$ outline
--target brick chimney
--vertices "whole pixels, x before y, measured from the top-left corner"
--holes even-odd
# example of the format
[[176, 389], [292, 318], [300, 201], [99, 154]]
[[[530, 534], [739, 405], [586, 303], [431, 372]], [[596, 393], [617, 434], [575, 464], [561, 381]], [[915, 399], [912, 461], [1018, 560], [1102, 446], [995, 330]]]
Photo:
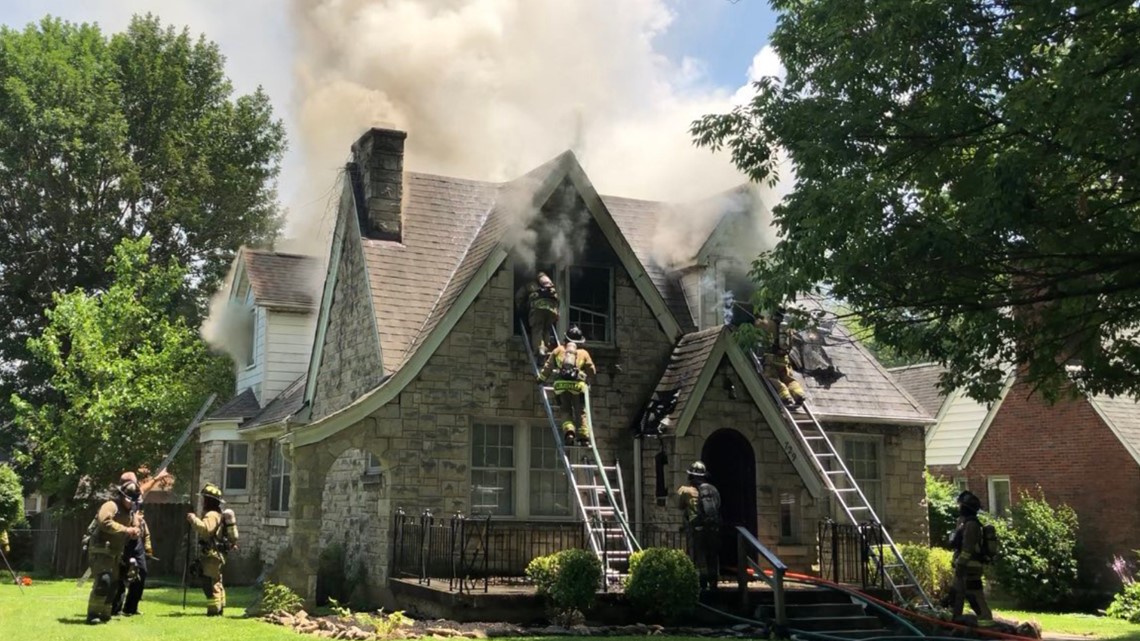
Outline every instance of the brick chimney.
[[357, 167], [364, 207], [359, 211], [361, 228], [364, 236], [372, 239], [402, 242], [402, 218], [401, 203], [402, 195], [404, 142], [407, 136], [406, 132], [388, 129], [372, 128], [358, 139], [352, 146], [352, 158]]

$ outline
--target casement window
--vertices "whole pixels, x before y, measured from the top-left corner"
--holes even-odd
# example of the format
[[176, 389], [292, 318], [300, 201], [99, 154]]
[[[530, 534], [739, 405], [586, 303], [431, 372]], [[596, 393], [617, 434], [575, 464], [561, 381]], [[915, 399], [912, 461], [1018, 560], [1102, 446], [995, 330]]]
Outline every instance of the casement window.
[[798, 541], [797, 522], [799, 514], [798, 508], [797, 493], [779, 493], [780, 504], [779, 507], [779, 517], [780, 537], [779, 539], [781, 543], [792, 543]]
[[[884, 476], [883, 441], [880, 436], [866, 435], [844, 434], [836, 437], [836, 446], [849, 472], [880, 520], [885, 520]], [[869, 520], [870, 515], [856, 511], [853, 515], [860, 521]], [[848, 501], [849, 505], [856, 505], [858, 501]], [[836, 512], [843, 512], [837, 505]]]
[[284, 453], [283, 445], [279, 441], [274, 441], [271, 449], [269, 471], [269, 512], [274, 513], [287, 513], [289, 509], [291, 482], [291, 463]]
[[380, 458], [375, 456], [371, 451], [367, 453], [364, 475], [374, 476], [379, 475], [383, 472]]
[[248, 486], [248, 470], [249, 444], [242, 442], [226, 442], [224, 449], [224, 492], [243, 494], [247, 492]]
[[608, 266], [575, 265], [567, 268], [558, 268], [548, 265], [539, 265], [534, 272], [516, 264], [514, 272], [515, 309], [513, 335], [520, 335], [520, 322], [526, 322], [526, 289], [531, 283], [536, 271], [543, 271], [552, 278], [558, 291], [560, 312], [558, 332], [561, 337], [570, 326], [578, 325], [588, 343], [613, 345], [615, 339], [615, 285], [613, 268]]
[[989, 512], [996, 516], [1007, 516], [1011, 505], [1011, 485], [1008, 477], [1003, 476], [1001, 477], [988, 477], [989, 508]]
[[506, 517], [563, 519], [571, 516], [573, 499], [549, 425], [518, 421], [497, 421], [493, 422], [475, 422], [472, 427], [471, 474], [471, 514], [476, 515], [489, 515]]

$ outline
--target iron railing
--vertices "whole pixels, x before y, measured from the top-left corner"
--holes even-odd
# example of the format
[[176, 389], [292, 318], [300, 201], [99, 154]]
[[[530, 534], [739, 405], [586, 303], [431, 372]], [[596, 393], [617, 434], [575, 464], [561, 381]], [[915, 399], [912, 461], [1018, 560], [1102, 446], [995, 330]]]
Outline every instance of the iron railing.
[[818, 539], [821, 577], [834, 582], [860, 586], [864, 588], [884, 588], [885, 578], [883, 572], [884, 539], [882, 524], [869, 522], [857, 524], [838, 523], [830, 518], [819, 522]]
[[[426, 510], [417, 516], [397, 509], [394, 516], [390, 577], [399, 578], [414, 578], [423, 585], [447, 581], [449, 591], [470, 592], [481, 588], [485, 593], [490, 585], [530, 584], [524, 571], [532, 559], [568, 549], [590, 549], [583, 523], [571, 521], [515, 521], [495, 520], [489, 517], [469, 517], [461, 514], [439, 519]], [[665, 547], [686, 550], [685, 532], [647, 524], [642, 529], [638, 539], [644, 547]]]

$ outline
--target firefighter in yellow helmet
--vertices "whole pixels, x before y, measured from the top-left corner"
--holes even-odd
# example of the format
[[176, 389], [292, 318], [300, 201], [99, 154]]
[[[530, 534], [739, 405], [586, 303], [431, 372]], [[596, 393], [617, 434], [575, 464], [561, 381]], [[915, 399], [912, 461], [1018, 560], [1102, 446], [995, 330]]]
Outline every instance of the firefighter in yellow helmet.
[[792, 330], [782, 328], [783, 314], [781, 309], [768, 317], [763, 315], [757, 318], [754, 325], [763, 332], [764, 350], [764, 375], [770, 381], [784, 405], [792, 409], [797, 409], [805, 403], [806, 396], [802, 386], [793, 376], [789, 358], [792, 341]]
[[220, 488], [212, 483], [206, 483], [201, 492], [203, 499], [203, 516], [200, 518], [192, 512], [187, 514], [187, 518], [197, 534], [199, 543], [199, 562], [201, 566], [203, 591], [208, 600], [207, 605], [207, 616], [219, 616], [223, 614], [226, 600], [222, 574], [226, 553], [236, 545], [238, 536], [235, 517], [232, 510], [225, 509]]
[[589, 353], [583, 348], [584, 338], [579, 327], [570, 327], [566, 334], [566, 342], [553, 350], [548, 357], [538, 377], [539, 382], [545, 382], [553, 378], [554, 392], [559, 404], [567, 415], [562, 424], [563, 435], [567, 445], [574, 445], [576, 435], [579, 445], [588, 445], [590, 428], [582, 397], [588, 390], [588, 381], [596, 375], [596, 368]]
[[89, 538], [87, 542], [88, 557], [93, 583], [89, 597], [86, 620], [90, 625], [111, 620], [113, 604], [120, 575], [122, 554], [129, 538], [138, 538], [140, 530], [132, 525], [132, 506], [141, 496], [138, 485], [127, 481], [116, 488], [114, 497], [104, 502], [100, 507], [89, 529]]

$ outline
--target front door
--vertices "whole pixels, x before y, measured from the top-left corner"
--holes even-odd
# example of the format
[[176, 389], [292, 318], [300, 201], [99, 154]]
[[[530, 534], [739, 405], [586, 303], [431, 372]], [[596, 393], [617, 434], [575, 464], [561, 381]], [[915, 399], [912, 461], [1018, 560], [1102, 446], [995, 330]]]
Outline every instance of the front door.
[[721, 530], [720, 561], [722, 569], [736, 566], [736, 526], [742, 526], [755, 535], [757, 531], [756, 492], [756, 461], [752, 446], [744, 435], [733, 429], [725, 428], [715, 432], [708, 438], [703, 447], [701, 457], [709, 472], [710, 480], [721, 494], [722, 504], [721, 516], [723, 523]]

